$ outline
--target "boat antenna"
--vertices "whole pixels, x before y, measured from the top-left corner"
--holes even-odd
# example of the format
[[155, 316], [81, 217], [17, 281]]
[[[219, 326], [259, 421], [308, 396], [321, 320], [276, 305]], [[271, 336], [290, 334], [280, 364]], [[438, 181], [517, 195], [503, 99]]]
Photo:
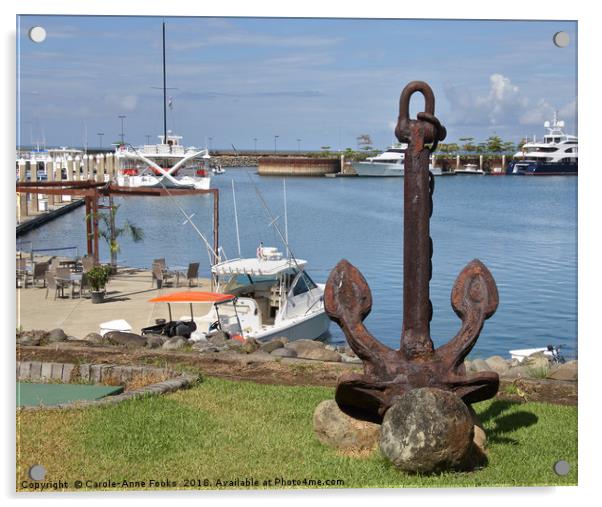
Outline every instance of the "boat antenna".
[[167, 117], [166, 119], [167, 111], [167, 99], [166, 94], [167, 90], [166, 85], [166, 61], [165, 38], [165, 21], [162, 24], [162, 45], [163, 67], [163, 119], [164, 133], [163, 144], [168, 144], [167, 137]]
[[236, 237], [237, 241], [238, 253], [239, 258], [241, 258], [241, 249], [239, 231], [239, 227], [237, 211], [237, 206], [235, 190], [234, 181], [233, 179], [231, 180], [233, 197], [234, 211], [235, 224], [236, 232]]
[[284, 212], [285, 234], [285, 243], [287, 251], [287, 257], [291, 258], [290, 257], [290, 250], [288, 244], [289, 244], [288, 227], [287, 203], [286, 183], [286, 179], [284, 178], [283, 178], [283, 183], [284, 205]]
[[292, 260], [299, 271], [303, 271], [299, 265], [288, 243], [288, 241], [282, 233], [280, 229], [277, 224], [278, 217], [274, 217], [273, 213], [272, 213], [259, 189], [248, 171], [246, 171], [247, 175], [250, 180], [259, 199], [267, 213], [271, 221], [270, 225], [273, 225], [278, 234], [285, 245], [289, 256], [290, 260]]

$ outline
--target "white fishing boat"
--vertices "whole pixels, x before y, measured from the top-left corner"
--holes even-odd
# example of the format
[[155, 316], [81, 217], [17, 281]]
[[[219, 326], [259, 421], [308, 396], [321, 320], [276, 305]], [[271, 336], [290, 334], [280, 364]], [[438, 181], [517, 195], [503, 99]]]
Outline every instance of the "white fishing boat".
[[[265, 247], [261, 258], [236, 259], [218, 263], [212, 267], [212, 274], [217, 281], [217, 292], [187, 291], [167, 294], [151, 299], [153, 303], [165, 302], [169, 305], [169, 321], [143, 329], [143, 333], [181, 334], [196, 341], [205, 339], [214, 332], [223, 331], [230, 339], [242, 340], [252, 338], [262, 342], [277, 337], [285, 337], [290, 340], [318, 338], [328, 331], [330, 321], [324, 310], [323, 301], [324, 285], [315, 284], [304, 269], [306, 260], [284, 259], [276, 249]], [[186, 313], [173, 314], [171, 304], [185, 304]]]
[[[369, 157], [365, 160], [354, 162], [351, 164], [358, 176], [373, 177], [400, 177], [404, 176], [404, 168], [405, 152], [407, 148], [407, 144], [397, 144], [392, 146], [384, 152], [374, 157]], [[435, 168], [429, 163], [429, 169], [434, 176], [442, 175], [442, 170], [439, 168]]]

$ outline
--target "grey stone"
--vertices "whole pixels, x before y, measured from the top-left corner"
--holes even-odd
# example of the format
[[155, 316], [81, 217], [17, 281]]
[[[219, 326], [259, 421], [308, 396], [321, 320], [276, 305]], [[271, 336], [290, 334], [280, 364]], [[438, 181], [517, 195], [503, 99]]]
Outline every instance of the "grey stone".
[[74, 364], [65, 363], [63, 366], [62, 373], [62, 381], [65, 383], [69, 383], [71, 380], [71, 376], [75, 366]]
[[576, 360], [572, 360], [574, 361], [569, 361], [563, 364], [555, 365], [551, 370], [547, 376], [548, 379], [568, 381], [578, 381], [578, 364]]
[[79, 367], [79, 376], [82, 381], [87, 382], [90, 380], [90, 369], [91, 365], [89, 364], [80, 364]]
[[362, 364], [362, 363], [361, 359], [355, 356], [350, 356], [346, 354], [342, 353], [344, 354], [340, 354], [341, 360], [341, 361], [345, 363]]
[[260, 347], [261, 350], [268, 353], [272, 353], [275, 350], [284, 347], [284, 344], [281, 339], [274, 339], [270, 341], [262, 344]]
[[52, 330], [48, 333], [48, 340], [50, 343], [59, 342], [67, 340], [67, 336], [65, 332], [61, 329], [57, 328]]
[[30, 373], [31, 363], [27, 361], [23, 362], [19, 362], [19, 372], [18, 376], [19, 380], [26, 380], [30, 378]]
[[123, 346], [130, 347], [144, 347], [146, 344], [146, 338], [137, 334], [133, 333], [117, 331], [110, 331], [103, 336], [110, 344]]
[[493, 356], [486, 359], [486, 362], [492, 371], [496, 372], [500, 375], [509, 369], [509, 364], [502, 356], [496, 355], [498, 356]]
[[313, 417], [313, 426], [314, 432], [318, 440], [326, 445], [340, 449], [349, 450], [359, 450], [374, 449], [378, 443], [379, 431], [380, 425], [360, 420], [353, 418], [342, 412], [334, 400], [325, 400], [316, 407]]
[[241, 351], [248, 354], [254, 353], [256, 351], [260, 348], [260, 343], [256, 340], [253, 338], [247, 338], [244, 342], [241, 347]]
[[467, 407], [459, 397], [448, 391], [430, 388], [422, 388], [412, 390], [399, 398], [385, 414], [380, 432], [380, 450], [398, 468], [408, 472], [431, 473], [445, 470], [458, 469], [463, 467], [471, 450], [474, 436], [474, 425], [472, 417]]
[[146, 335], [146, 346], [147, 348], [154, 349], [162, 347], [163, 345], [168, 339], [166, 336], [160, 335], [150, 334], [152, 335]]
[[41, 330], [32, 330], [21, 333], [18, 340], [20, 345], [29, 346], [34, 346], [43, 345], [48, 343], [48, 332]]
[[282, 347], [274, 350], [270, 353], [271, 356], [278, 357], [287, 357], [291, 358], [297, 357], [297, 353], [292, 349], [284, 348], [286, 347]]
[[51, 378], [54, 380], [62, 380], [63, 368], [64, 365], [61, 363], [53, 363], [52, 365]]
[[521, 364], [529, 368], [534, 371], [540, 371], [549, 369], [550, 365], [550, 361], [548, 357], [542, 353], [536, 353], [529, 356], [523, 360]]
[[86, 335], [82, 340], [87, 341], [98, 344], [102, 344], [105, 343], [103, 336], [98, 333], [92, 332]]
[[222, 331], [217, 331], [207, 336], [207, 341], [216, 346], [225, 346], [227, 343], [228, 339], [226, 334]]
[[52, 363], [47, 362], [43, 362], [41, 368], [41, 372], [40, 376], [41, 380], [48, 380], [52, 379]]
[[179, 336], [174, 336], [166, 341], [162, 346], [162, 349], [167, 350], [178, 350], [183, 348], [189, 342], [186, 338]]
[[473, 366], [472, 361], [466, 359], [464, 362], [465, 369], [466, 373], [469, 373], [473, 371]]
[[255, 362], [262, 362], [273, 361], [274, 357], [269, 353], [264, 351], [258, 350], [254, 352], [247, 355], [244, 360], [245, 363], [248, 364]]
[[42, 362], [32, 361], [30, 364], [30, 371], [29, 378], [32, 380], [41, 380], [41, 376]]
[[476, 372], [487, 371], [491, 371], [491, 368], [485, 360], [481, 359], [474, 359], [472, 362], [472, 371]]
[[519, 365], [519, 366], [512, 367], [501, 375], [506, 378], [523, 378], [530, 377], [531, 373], [531, 369], [526, 366]]
[[90, 365], [89, 376], [89, 381], [93, 383], [100, 383], [101, 381], [101, 365], [93, 364], [94, 365]]
[[341, 358], [340, 354], [334, 351], [329, 350], [325, 348], [302, 348], [297, 350], [297, 357], [305, 359], [309, 359], [321, 361], [334, 362], [341, 362]]
[[318, 341], [312, 340], [302, 339], [300, 340], [296, 340], [285, 344], [285, 348], [295, 351], [299, 357], [304, 356], [307, 351], [319, 349], [324, 351], [324, 343]]

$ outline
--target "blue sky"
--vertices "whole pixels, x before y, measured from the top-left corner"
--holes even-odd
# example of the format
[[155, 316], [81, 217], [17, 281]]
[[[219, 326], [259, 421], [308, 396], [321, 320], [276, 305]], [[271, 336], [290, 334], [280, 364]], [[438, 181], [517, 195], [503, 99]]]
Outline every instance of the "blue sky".
[[[149, 134], [154, 141], [162, 129], [162, 91], [152, 88], [161, 86], [161, 22], [166, 19], [168, 85], [173, 107], [168, 113], [168, 127], [184, 137], [185, 145], [205, 146], [210, 140], [213, 148], [253, 149], [256, 137], [258, 149], [274, 149], [274, 135], [278, 135], [278, 149], [296, 149], [299, 142], [302, 149], [356, 147], [356, 136], [369, 133], [378, 148], [392, 143], [400, 92], [406, 83], [417, 78], [430, 83], [437, 97], [436, 114], [447, 127], [449, 143], [470, 135], [480, 141], [495, 133], [516, 143], [523, 135], [544, 134], [543, 124], [557, 109], [571, 134], [576, 132], [577, 70], [576, 50], [577, 28], [576, 22], [530, 21], [384, 20], [299, 19], [21, 16], [18, 20], [19, 118], [20, 142], [25, 144], [45, 138], [47, 145], [83, 145], [86, 132], [88, 146], [99, 146], [98, 132], [104, 132], [103, 145], [119, 139], [121, 124], [118, 115], [125, 115], [125, 138], [133, 144], [143, 144]], [[27, 31], [37, 24], [47, 29], [47, 39], [38, 45], [28, 40]], [[572, 41], [567, 48], [558, 48], [551, 42], [554, 32], [567, 31]], [[414, 114], [423, 105], [416, 99], [412, 107]]]

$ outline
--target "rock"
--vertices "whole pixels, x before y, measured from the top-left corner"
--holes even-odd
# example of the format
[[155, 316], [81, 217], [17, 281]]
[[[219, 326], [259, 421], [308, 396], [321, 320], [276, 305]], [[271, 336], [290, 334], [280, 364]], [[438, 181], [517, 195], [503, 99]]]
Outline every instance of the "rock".
[[473, 422], [473, 426], [474, 434], [473, 442], [479, 449], [482, 453], [486, 453], [486, 442], [487, 440], [485, 431], [482, 423], [472, 406], [466, 405], [469, 411]]
[[250, 354], [256, 351], [260, 348], [260, 343], [256, 340], [253, 338], [247, 338], [244, 342], [241, 347], [241, 351], [245, 353]]
[[474, 429], [474, 422], [469, 410], [462, 400], [451, 392], [430, 388], [421, 388], [410, 391], [397, 400], [385, 414], [380, 432], [380, 450], [399, 469], [409, 472], [428, 473], [462, 468], [473, 447]]
[[501, 356], [497, 355], [498, 356], [493, 356], [485, 360], [485, 361], [492, 371], [497, 372], [495, 373], [501, 374], [507, 371], [510, 367], [507, 361]]
[[481, 359], [474, 359], [472, 362], [472, 371], [477, 372], [487, 371], [491, 371], [491, 368], [485, 360]]
[[104, 335], [105, 340], [110, 344], [115, 345], [119, 345], [129, 347], [144, 347], [146, 344], [146, 338], [137, 334], [133, 333], [118, 331], [110, 331]]
[[48, 343], [48, 332], [41, 330], [33, 330], [20, 333], [19, 338], [19, 344], [26, 346], [36, 346], [43, 345]]
[[465, 360], [464, 363], [466, 373], [469, 373], [473, 371], [473, 366], [472, 361], [468, 360]]
[[362, 364], [362, 360], [355, 356], [350, 356], [346, 354], [341, 354], [340, 353], [341, 361], [345, 363]]
[[93, 343], [101, 344], [105, 343], [103, 336], [98, 333], [95, 332], [91, 332], [86, 335], [82, 340], [87, 341]]
[[341, 362], [341, 356], [339, 353], [323, 348], [309, 348], [302, 351], [297, 351], [297, 357], [304, 359], [308, 359], [320, 361], [335, 362]]
[[67, 335], [62, 329], [58, 328], [54, 329], [49, 332], [47, 338], [48, 338], [48, 342], [52, 343], [56, 342], [65, 341], [67, 340]]
[[307, 350], [324, 349], [324, 343], [318, 341], [303, 339], [299, 340], [295, 340], [284, 345], [288, 349], [294, 350], [300, 358]]
[[349, 356], [356, 357], [357, 357], [355, 353], [352, 348], [348, 345], [347, 345], [343, 348], [345, 348], [345, 354]]
[[74, 336], [70, 335], [68, 335], [65, 341], [71, 342], [75, 342], [86, 341]]
[[255, 362], [261, 362], [274, 361], [274, 357], [269, 353], [264, 351], [259, 350], [249, 353], [243, 360], [245, 364], [249, 364]]
[[281, 357], [297, 357], [297, 353], [294, 350], [283, 347], [271, 351], [270, 356]]
[[146, 347], [152, 349], [161, 348], [168, 339], [168, 337], [161, 335], [154, 334], [146, 335]]
[[276, 349], [284, 347], [284, 344], [281, 339], [274, 339], [270, 341], [262, 344], [260, 347], [261, 350], [268, 353], [272, 353]]
[[188, 343], [187, 339], [181, 336], [175, 336], [170, 338], [162, 345], [162, 349], [167, 350], [178, 350], [184, 347]]
[[314, 411], [313, 422], [314, 433], [319, 441], [326, 445], [340, 449], [349, 450], [357, 450], [374, 449], [377, 445], [379, 433], [379, 425], [372, 423], [355, 419], [342, 412], [334, 400], [325, 400], [318, 405]]
[[530, 368], [526, 366], [518, 366], [512, 367], [508, 370], [503, 373], [502, 376], [508, 378], [524, 378], [530, 376]]
[[550, 359], [542, 353], [537, 353], [529, 356], [522, 361], [521, 365], [529, 368], [534, 371], [540, 371], [549, 369], [550, 365]]
[[243, 344], [237, 340], [230, 339], [225, 342], [225, 346], [230, 350], [235, 350], [241, 352], [242, 352], [242, 346]]
[[548, 379], [570, 381], [578, 381], [578, 362], [575, 360], [569, 361], [563, 364], [560, 364], [553, 367], [547, 376]]
[[225, 346], [229, 340], [226, 334], [222, 331], [217, 331], [207, 336], [207, 341], [211, 343], [212, 345], [220, 347], [221, 346]]

